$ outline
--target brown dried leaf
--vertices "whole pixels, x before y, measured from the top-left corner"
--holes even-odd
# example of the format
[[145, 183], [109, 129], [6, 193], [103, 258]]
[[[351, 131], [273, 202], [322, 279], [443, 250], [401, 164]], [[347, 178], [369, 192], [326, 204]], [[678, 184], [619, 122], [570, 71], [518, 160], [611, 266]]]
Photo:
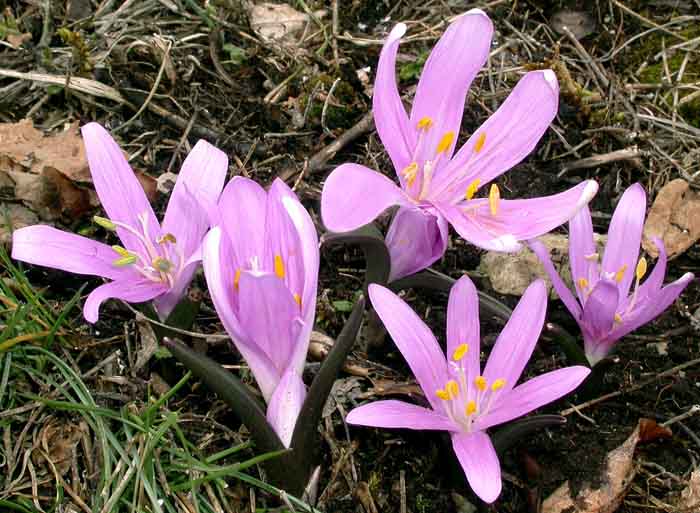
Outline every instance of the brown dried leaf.
[[581, 39], [593, 33], [596, 27], [595, 19], [588, 12], [564, 9], [556, 13], [552, 16], [550, 24], [559, 34], [564, 34], [566, 29], [570, 30], [576, 39]]
[[411, 382], [407, 383], [401, 383], [385, 379], [372, 379], [373, 388], [362, 394], [361, 394], [360, 398], [365, 399], [365, 398], [378, 397], [390, 395], [402, 395], [423, 397], [424, 394], [421, 388], [416, 384]]
[[679, 178], [668, 183], [659, 191], [646, 220], [643, 233], [643, 247], [651, 256], [658, 257], [658, 252], [652, 241], [652, 237], [658, 237], [662, 239], [670, 259], [684, 252], [700, 238], [700, 195], [691, 190], [687, 182]]
[[552, 493], [542, 504], [542, 513], [611, 513], [617, 510], [626, 494], [636, 472], [636, 468], [633, 457], [636, 446], [640, 438], [640, 427], [638, 426], [623, 444], [609, 453], [606, 459], [606, 464], [602, 474], [595, 480], [601, 484], [596, 486], [584, 485], [574, 496], [568, 481]]
[[[297, 37], [304, 29], [310, 21], [310, 17], [306, 14], [298, 11], [286, 4], [278, 4], [267, 2], [263, 2], [250, 5], [248, 14], [251, 27], [263, 40], [291, 43], [295, 41]], [[325, 10], [315, 11], [314, 15], [320, 18], [325, 15]]]
[[38, 216], [33, 212], [22, 205], [6, 203], [0, 210], [0, 243], [4, 245], [10, 245], [12, 238], [12, 231], [17, 229], [36, 224], [39, 222]]
[[55, 419], [44, 425], [40, 435], [40, 445], [42, 452], [35, 451], [32, 455], [33, 459], [38, 463], [44, 462], [48, 465], [53, 465], [57, 472], [61, 475], [65, 474], [69, 469], [77, 446], [87, 428], [83, 423], [76, 424]]
[[672, 431], [667, 427], [659, 425], [654, 419], [642, 418], [639, 422], [639, 439], [640, 443], [653, 441], [662, 438], [672, 438]]
[[680, 492], [680, 496], [673, 502], [679, 513], [693, 513], [700, 510], [700, 469], [692, 472], [689, 479], [686, 487]]
[[26, 42], [32, 41], [32, 33], [11, 33], [6, 36], [7, 41], [14, 49], [18, 49], [21, 46]]

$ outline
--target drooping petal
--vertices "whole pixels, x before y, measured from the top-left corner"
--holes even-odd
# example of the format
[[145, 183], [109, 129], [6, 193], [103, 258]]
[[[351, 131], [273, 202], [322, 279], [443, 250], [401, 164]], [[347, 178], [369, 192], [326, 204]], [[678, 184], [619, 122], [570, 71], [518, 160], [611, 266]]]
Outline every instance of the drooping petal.
[[456, 426], [444, 415], [433, 410], [397, 400], [384, 400], [375, 402], [358, 407], [349, 412], [345, 421], [350, 424], [384, 428], [398, 428], [420, 430], [433, 430], [456, 431]]
[[437, 201], [457, 202], [463, 198], [470, 183], [476, 179], [480, 180], [479, 184], [482, 188], [489, 182], [510, 169], [524, 159], [535, 147], [555, 117], [558, 109], [559, 89], [555, 73], [551, 70], [529, 72], [519, 81], [506, 100], [500, 107], [469, 139], [449, 163], [436, 176], [431, 188], [430, 197]]
[[478, 9], [472, 9], [456, 19], [448, 28], [433, 49], [424, 66], [417, 88], [410, 117], [412, 128], [416, 128], [420, 120], [426, 117], [432, 119], [433, 125], [428, 129], [420, 146], [417, 161], [421, 164], [426, 160], [432, 159], [442, 137], [448, 132], [453, 132], [453, 141], [443, 156], [443, 163], [452, 156], [460, 127], [466, 98], [471, 83], [486, 61], [490, 48], [493, 31], [492, 22], [484, 12]]
[[135, 280], [123, 280], [110, 282], [99, 286], [90, 293], [85, 302], [83, 310], [83, 314], [86, 320], [91, 323], [97, 322], [99, 315], [99, 308], [104, 301], [111, 298], [120, 299], [130, 303], [141, 303], [152, 299], [168, 291], [168, 286], [160, 282], [155, 282], [142, 278]]
[[566, 307], [576, 320], [580, 321], [582, 312], [581, 307], [567, 286], [563, 281], [553, 264], [550, 257], [549, 251], [541, 241], [537, 240], [532, 240], [528, 242], [530, 248], [536, 255], [543, 265], [545, 271], [550, 279], [555, 290]]
[[566, 395], [576, 389], [590, 373], [590, 369], [583, 366], [572, 366], [553, 371], [536, 377], [516, 387], [496, 403], [492, 411], [478, 420], [477, 429], [484, 430], [495, 425], [501, 424], [517, 418]]
[[121, 257], [110, 246], [75, 234], [63, 231], [44, 225], [34, 225], [13, 231], [12, 250], [12, 258], [27, 263], [49, 267], [77, 274], [99, 276], [114, 280], [136, 279], [139, 275], [129, 266], [120, 267], [116, 266], [112, 263]]
[[[372, 108], [375, 126], [378, 134], [398, 173], [410, 163], [412, 150], [415, 145], [415, 132], [411, 127], [410, 123], [398, 91], [395, 71], [396, 63], [396, 57], [401, 37], [406, 33], [406, 27], [403, 23], [399, 23], [392, 29], [382, 49], [378, 63], [373, 95], [373, 104]], [[404, 179], [401, 174], [397, 173], [402, 185]]]
[[[82, 127], [81, 131], [84, 141], [88, 161], [95, 189], [108, 216], [112, 221], [121, 222], [129, 225], [141, 232], [141, 223], [139, 216], [143, 217], [148, 232], [151, 237], [157, 237], [160, 231], [160, 226], [143, 189], [117, 143], [101, 125], [91, 122]], [[143, 247], [141, 242], [132, 234], [122, 228], [117, 228], [117, 233], [127, 249], [136, 251]]]
[[612, 329], [619, 302], [619, 292], [617, 284], [613, 281], [606, 279], [601, 279], [591, 291], [583, 308], [582, 319], [582, 323], [589, 338], [596, 339], [602, 339]]
[[453, 286], [449, 294], [447, 317], [447, 360], [454, 360], [455, 352], [459, 346], [463, 350], [463, 344], [467, 345], [466, 353], [459, 360], [464, 366], [468, 380], [472, 380], [480, 374], [480, 335], [479, 312], [479, 302], [476, 288], [468, 276], [464, 274]]
[[489, 384], [501, 379], [506, 382], [499, 393], [506, 394], [515, 386], [534, 349], [541, 332], [546, 314], [547, 302], [547, 292], [544, 280], [538, 279], [527, 288], [498, 338], [490, 355], [483, 374]]
[[431, 331], [412, 309], [395, 294], [386, 288], [372, 283], [369, 287], [369, 295], [373, 306], [383, 323], [413, 372], [418, 382], [434, 409], [441, 411], [443, 407], [440, 400], [435, 395], [436, 390], [443, 388], [447, 380], [447, 367], [445, 358], [436, 339]]
[[301, 378], [294, 369], [290, 366], [285, 372], [270, 399], [267, 410], [266, 417], [269, 423], [277, 434], [285, 447], [289, 448], [291, 443], [294, 430], [298, 417], [306, 395], [306, 388]]
[[335, 232], [342, 232], [351, 231], [369, 223], [390, 206], [401, 203], [404, 197], [403, 191], [385, 176], [361, 165], [353, 164], [342, 164], [331, 173], [326, 180], [323, 188], [321, 200], [321, 212], [323, 221], [328, 230]]
[[474, 493], [487, 503], [493, 503], [501, 493], [502, 486], [500, 464], [495, 450], [488, 435], [483, 430], [470, 433], [460, 433], [452, 435], [453, 448], [463, 469], [468, 482]]
[[613, 214], [608, 233], [608, 237], [602, 261], [602, 272], [610, 276], [615, 276], [618, 272], [620, 297], [627, 296], [631, 284], [635, 276], [635, 269], [639, 252], [646, 208], [646, 195], [642, 186], [638, 183], [629, 187], [623, 194]]
[[400, 207], [397, 211], [387, 232], [386, 241], [391, 258], [391, 270], [389, 282], [417, 272], [423, 270], [442, 257], [447, 246], [449, 233], [447, 222], [441, 214], [437, 212], [434, 214], [423, 208], [409, 207]]
[[203, 140], [199, 140], [186, 158], [178, 175], [176, 183], [169, 200], [162, 225], [162, 233], [170, 233], [176, 237], [178, 247], [187, 259], [201, 243], [210, 223], [209, 217], [205, 208], [198, 203], [211, 204], [216, 204], [223, 188], [228, 168], [228, 159], [225, 153]]
[[[569, 225], [569, 258], [574, 285], [580, 302], [584, 304], [587, 295], [591, 288], [595, 286], [598, 280], [600, 258], [597, 254], [590, 212], [587, 205], [571, 218]], [[582, 278], [586, 280], [583, 288], [581, 280]]]
[[513, 234], [504, 232], [500, 230], [495, 230], [487, 229], [480, 218], [470, 212], [465, 214], [465, 209], [458, 205], [452, 205], [442, 204], [437, 206], [439, 210], [462, 238], [467, 241], [485, 250], [504, 252], [516, 252], [521, 249], [521, 245], [514, 236]]

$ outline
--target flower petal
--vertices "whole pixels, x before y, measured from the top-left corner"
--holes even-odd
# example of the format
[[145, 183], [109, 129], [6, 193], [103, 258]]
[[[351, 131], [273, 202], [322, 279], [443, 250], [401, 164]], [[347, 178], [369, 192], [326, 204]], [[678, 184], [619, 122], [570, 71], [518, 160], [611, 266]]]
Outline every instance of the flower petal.
[[216, 204], [223, 188], [228, 168], [228, 159], [225, 153], [203, 140], [199, 140], [185, 160], [178, 175], [176, 183], [169, 200], [162, 226], [163, 233], [170, 233], [175, 236], [178, 248], [187, 259], [201, 243], [210, 223], [205, 205]]
[[437, 212], [433, 214], [426, 209], [413, 207], [400, 207], [395, 214], [386, 236], [386, 242], [391, 258], [391, 270], [389, 281], [393, 281], [403, 277], [420, 271], [428, 267], [443, 256], [448, 242], [448, 226], [444, 217]]
[[506, 100], [500, 107], [468, 140], [449, 163], [436, 175], [429, 196], [434, 199], [440, 198], [444, 201], [455, 202], [463, 199], [467, 188], [474, 179], [479, 179], [482, 187], [523, 160], [535, 147], [557, 114], [559, 91], [556, 74], [551, 70], [529, 72], [519, 81]]
[[467, 241], [483, 249], [487, 250], [503, 252], [516, 252], [521, 249], [521, 245], [511, 233], [500, 232], [493, 230], [487, 230], [478, 217], [474, 215], [465, 213], [464, 209], [457, 205], [454, 206], [445, 204], [437, 205], [439, 210], [462, 238]]
[[476, 495], [486, 502], [491, 503], [497, 499], [501, 492], [502, 486], [500, 464], [496, 452], [487, 433], [480, 431], [470, 433], [461, 433], [452, 435], [453, 448], [463, 469], [470, 486]]
[[394, 428], [420, 430], [433, 430], [456, 431], [456, 426], [446, 416], [433, 410], [397, 400], [386, 400], [375, 402], [358, 407], [349, 412], [345, 420], [349, 424], [383, 428]]
[[[129, 225], [141, 232], [141, 222], [137, 216], [144, 216], [147, 229], [150, 237], [157, 237], [160, 232], [160, 226], [143, 189], [117, 143], [101, 125], [91, 122], [82, 127], [81, 131], [84, 141], [88, 161], [95, 189], [108, 216], [112, 221], [121, 222]], [[127, 249], [140, 251], [143, 246], [135, 236], [122, 228], [117, 228], [117, 233]]]
[[139, 275], [130, 267], [118, 267], [112, 263], [121, 257], [110, 246], [75, 234], [63, 231], [44, 225], [34, 225], [13, 231], [12, 250], [12, 259], [83, 275], [94, 275], [116, 280], [136, 279]]
[[417, 88], [410, 117], [411, 127], [417, 127], [419, 121], [426, 117], [433, 119], [433, 126], [427, 130], [421, 143], [417, 160], [420, 165], [426, 160], [432, 160], [440, 141], [447, 132], [453, 132], [453, 141], [442, 157], [445, 163], [452, 155], [460, 128], [466, 97], [471, 83], [488, 58], [493, 31], [493, 24], [486, 14], [478, 9], [472, 9], [456, 19], [447, 29], [433, 49], [424, 66]]
[[306, 387], [301, 378], [291, 365], [285, 372], [270, 399], [267, 410], [266, 418], [286, 448], [290, 447], [295, 426], [306, 395]]
[[632, 282], [635, 276], [635, 270], [640, 247], [646, 209], [646, 195], [642, 186], [637, 183], [626, 189], [614, 211], [608, 231], [608, 237], [602, 261], [602, 271], [609, 276], [613, 276], [625, 267], [625, 271], [619, 283], [620, 298], [627, 296]]
[[263, 188], [253, 180], [244, 177], [236, 176], [230, 180], [224, 189], [219, 200], [220, 225], [231, 242], [235, 260], [232, 265], [247, 267], [252, 257], [263, 257], [265, 232], [262, 228], [264, 226], [267, 206], [267, 194]]
[[395, 294], [386, 288], [372, 283], [369, 287], [369, 295], [373, 306], [392, 338], [413, 372], [418, 382], [434, 409], [440, 411], [443, 407], [440, 400], [434, 395], [436, 391], [443, 388], [447, 380], [447, 364], [439, 345], [432, 332], [411, 308]]
[[448, 301], [447, 322], [447, 355], [448, 361], [452, 359], [458, 346], [467, 343], [468, 349], [462, 360], [468, 380], [472, 380], [480, 374], [480, 335], [479, 312], [479, 302], [476, 288], [468, 275], [463, 275], [451, 288]]
[[321, 202], [321, 212], [324, 224], [328, 230], [335, 232], [345, 232], [353, 230], [369, 223], [390, 206], [401, 203], [404, 197], [403, 191], [385, 176], [366, 167], [355, 164], [343, 164], [335, 169], [327, 178], [323, 188]]
[[477, 429], [484, 430], [492, 426], [504, 423], [524, 415], [540, 407], [556, 400], [566, 395], [576, 389], [590, 373], [590, 369], [583, 366], [572, 366], [553, 371], [536, 377], [518, 386], [497, 402], [492, 411], [478, 420]]
[[111, 298], [121, 299], [130, 303], [140, 303], [148, 301], [166, 292], [168, 288], [165, 284], [148, 280], [142, 278], [137, 280], [124, 280], [111, 282], [101, 285], [92, 291], [88, 296], [84, 304], [83, 313], [86, 320], [91, 323], [97, 322], [99, 315], [99, 308], [104, 301]]
[[560, 276], [553, 264], [550, 257], [549, 251], [541, 241], [535, 239], [528, 242], [529, 247], [536, 255], [543, 265], [545, 271], [549, 277], [552, 284], [559, 297], [576, 320], [580, 322], [582, 310], [580, 305]]
[[[401, 37], [406, 33], [406, 27], [403, 23], [399, 23], [393, 28], [383, 46], [378, 63], [373, 96], [373, 111], [375, 125], [379, 136], [397, 171], [404, 169], [410, 163], [412, 150], [415, 146], [415, 132], [411, 127], [404, 107], [398, 91], [395, 71], [396, 63], [396, 57]], [[404, 179], [401, 174], [397, 173], [402, 183]]]
[[[587, 205], [571, 218], [569, 225], [569, 258], [574, 285], [580, 302], [584, 304], [588, 293], [597, 283], [599, 276], [598, 264], [600, 260], [591, 256], [597, 253], [590, 212]], [[587, 283], [587, 287], [583, 288], [579, 282], [582, 277]]]
[[586, 335], [585, 339], [601, 339], [605, 337], [613, 327], [615, 320], [615, 316], [619, 302], [619, 290], [616, 283], [607, 279], [601, 279], [591, 291], [583, 307], [582, 322]]
[[489, 384], [499, 379], [506, 381], [500, 393], [505, 395], [515, 386], [534, 349], [541, 332], [545, 318], [547, 305], [547, 292], [544, 280], [538, 279], [527, 288], [498, 338], [490, 355], [483, 374]]

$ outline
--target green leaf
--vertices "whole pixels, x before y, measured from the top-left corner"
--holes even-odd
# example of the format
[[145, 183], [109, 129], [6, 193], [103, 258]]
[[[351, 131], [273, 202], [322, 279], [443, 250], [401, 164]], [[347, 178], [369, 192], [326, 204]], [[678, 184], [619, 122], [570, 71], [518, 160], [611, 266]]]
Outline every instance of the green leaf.
[[228, 53], [229, 59], [230, 62], [236, 65], [241, 65], [247, 60], [248, 56], [246, 52], [243, 48], [237, 46], [229, 43], [223, 45], [222, 50]]
[[353, 307], [353, 303], [351, 301], [345, 300], [337, 300], [332, 302], [332, 305], [335, 310], [339, 312], [348, 312], [352, 311]]

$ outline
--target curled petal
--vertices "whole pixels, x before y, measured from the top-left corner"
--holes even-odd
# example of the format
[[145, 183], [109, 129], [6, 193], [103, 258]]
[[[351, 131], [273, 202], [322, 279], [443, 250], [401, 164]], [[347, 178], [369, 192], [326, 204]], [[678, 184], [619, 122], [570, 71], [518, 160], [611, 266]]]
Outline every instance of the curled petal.
[[492, 503], [497, 499], [501, 492], [502, 487], [500, 465], [496, 452], [490, 439], [483, 430], [470, 433], [461, 433], [452, 435], [453, 448], [463, 469], [468, 482], [474, 493], [487, 503]]
[[347, 414], [346, 421], [350, 424], [384, 428], [399, 428], [419, 430], [434, 430], [455, 431], [456, 427], [446, 416], [433, 410], [396, 400], [386, 400], [367, 404], [354, 409]]
[[275, 389], [269, 402], [266, 415], [268, 422], [276, 432], [285, 447], [289, 448], [291, 443], [292, 437], [297, 420], [306, 395], [306, 388], [301, 378], [291, 366], [290, 366], [283, 375], [279, 383]]
[[453, 285], [449, 296], [447, 316], [447, 358], [454, 360], [455, 352], [459, 346], [463, 350], [466, 343], [467, 348], [462, 360], [468, 380], [480, 375], [480, 335], [479, 312], [479, 302], [476, 288], [468, 276], [464, 275]]
[[88, 296], [83, 309], [83, 313], [86, 320], [91, 323], [97, 322], [99, 315], [99, 308], [104, 301], [111, 298], [121, 299], [130, 303], [141, 303], [152, 299], [164, 293], [168, 290], [167, 286], [159, 282], [158, 283], [144, 279], [139, 280], [115, 281], [104, 284], [93, 290]]

